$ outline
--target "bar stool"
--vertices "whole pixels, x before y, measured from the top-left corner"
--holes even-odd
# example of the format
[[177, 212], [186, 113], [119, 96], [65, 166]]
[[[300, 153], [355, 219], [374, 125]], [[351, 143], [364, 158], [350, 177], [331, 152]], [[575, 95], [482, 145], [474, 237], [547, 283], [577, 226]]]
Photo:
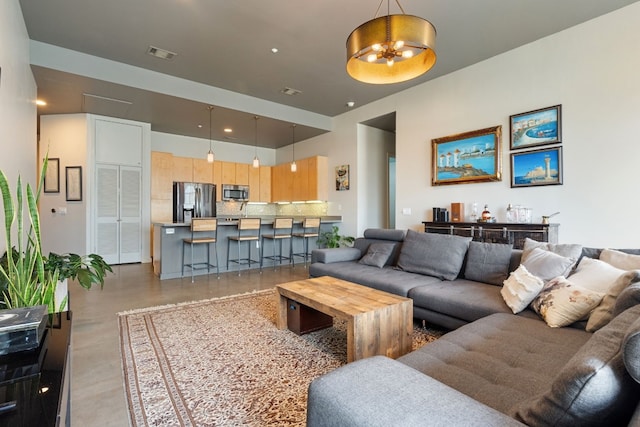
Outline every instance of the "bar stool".
[[[262, 238], [260, 266], [262, 270], [264, 258], [273, 260], [274, 271], [276, 269], [276, 265], [284, 260], [289, 260], [290, 263], [294, 261], [292, 256], [293, 250], [291, 241], [292, 237], [293, 223], [293, 218], [275, 218], [273, 225], [273, 234], [263, 234]], [[265, 244], [265, 239], [272, 240], [273, 255], [269, 256], [264, 256]], [[282, 256], [282, 244], [283, 240], [289, 240], [289, 257]], [[279, 247], [278, 255], [276, 255], [276, 241], [278, 241]]]
[[[193, 218], [191, 221], [191, 238], [183, 238], [182, 257], [182, 277], [184, 277], [184, 268], [188, 266], [191, 270], [191, 282], [194, 283], [194, 270], [207, 268], [209, 274], [211, 267], [216, 267], [218, 280], [219, 278], [219, 269], [217, 245], [217, 219], [213, 218]], [[198, 262], [194, 262], [194, 246], [205, 244], [208, 252], [206, 261]], [[190, 263], [185, 263], [185, 248], [187, 245], [191, 247], [190, 259]], [[215, 258], [216, 262], [215, 265], [211, 264], [210, 251], [211, 244], [214, 245]]]
[[293, 253], [292, 256], [294, 257], [296, 256], [304, 258], [305, 268], [306, 268], [309, 257], [311, 254], [309, 251], [309, 238], [318, 238], [320, 231], [320, 218], [304, 218], [302, 226], [302, 230], [303, 231], [291, 234], [295, 238], [303, 238], [303, 252], [299, 253]]
[[[240, 275], [240, 264], [247, 264], [249, 270], [252, 263], [260, 264], [260, 260], [251, 260], [251, 242], [255, 241], [259, 243], [260, 237], [261, 218], [240, 218], [237, 226], [238, 234], [235, 236], [229, 236], [227, 242], [227, 271], [229, 268], [229, 261], [234, 262], [238, 264], [238, 275]], [[230, 245], [232, 241], [236, 242], [238, 251], [238, 257], [235, 259], [230, 259]], [[241, 245], [244, 241], [248, 243], [248, 253], [247, 258], [241, 258]]]

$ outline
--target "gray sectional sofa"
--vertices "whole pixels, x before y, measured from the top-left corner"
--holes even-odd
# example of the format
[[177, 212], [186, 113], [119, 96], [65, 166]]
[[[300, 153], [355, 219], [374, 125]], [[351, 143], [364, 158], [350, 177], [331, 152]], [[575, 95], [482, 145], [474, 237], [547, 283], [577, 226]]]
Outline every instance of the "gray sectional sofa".
[[[569, 327], [549, 327], [550, 313], [558, 308], [544, 300], [537, 307], [545, 319], [528, 307], [515, 316], [503, 296], [502, 281], [515, 275], [519, 269], [523, 252], [499, 245], [476, 244], [464, 239], [447, 239], [454, 236], [429, 236], [411, 231], [371, 229], [355, 241], [354, 248], [322, 249], [313, 252], [310, 276], [329, 275], [412, 298], [414, 302], [414, 317], [453, 329], [438, 340], [395, 360], [378, 356], [350, 363], [313, 381], [309, 388], [307, 420], [309, 426], [422, 426], [426, 425], [469, 426], [533, 425], [542, 426], [640, 425], [640, 271], [624, 272], [625, 283], [611, 296], [611, 291], [597, 301], [608, 301], [608, 316], [594, 333], [585, 330], [586, 321], [572, 323]], [[537, 250], [528, 252], [528, 265], [542, 276], [548, 288], [558, 271], [565, 269], [565, 276], [571, 272], [563, 262], [537, 264], [532, 261]], [[555, 252], [580, 250], [580, 256], [598, 258], [601, 251], [566, 245]], [[580, 294], [578, 303], [587, 301]], [[605, 304], [600, 302], [593, 314]], [[584, 275], [597, 276], [585, 270]]]

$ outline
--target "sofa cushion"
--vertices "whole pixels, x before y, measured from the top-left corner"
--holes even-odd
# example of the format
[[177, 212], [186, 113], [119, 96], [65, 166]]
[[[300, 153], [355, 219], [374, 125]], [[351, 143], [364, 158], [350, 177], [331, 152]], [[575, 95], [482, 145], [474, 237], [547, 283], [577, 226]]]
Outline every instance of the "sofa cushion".
[[623, 343], [623, 359], [627, 370], [632, 377], [638, 382], [640, 382], [640, 316], [634, 322], [628, 330]]
[[640, 283], [635, 283], [630, 285], [622, 291], [616, 300], [613, 311], [613, 317], [615, 317], [627, 309], [636, 305], [640, 304]]
[[511, 259], [512, 245], [508, 244], [487, 243], [475, 242], [471, 241], [469, 245], [465, 270], [464, 275], [466, 279], [492, 284], [500, 286], [507, 277], [509, 270], [509, 264]]
[[567, 326], [587, 316], [601, 301], [605, 294], [584, 288], [574, 284], [562, 276], [560, 276], [548, 282], [540, 293], [532, 303], [532, 308], [540, 315], [550, 327], [560, 327]]
[[536, 248], [529, 252], [529, 253], [525, 260], [523, 257], [522, 265], [524, 265], [530, 273], [546, 282], [558, 276], [567, 276], [575, 264], [575, 260], [571, 258], [565, 257], [549, 251], [544, 250], [540, 248]]
[[585, 329], [590, 332], [594, 332], [607, 324], [613, 317], [614, 307], [619, 294], [630, 285], [634, 283], [640, 282], [640, 270], [634, 270], [623, 273], [618, 278], [611, 287], [610, 286], [601, 303], [594, 309], [589, 318]]
[[578, 265], [574, 273], [569, 276], [570, 280], [577, 285], [596, 291], [606, 293], [614, 283], [625, 271], [612, 266], [602, 260], [584, 257]]
[[539, 278], [529, 273], [524, 265], [520, 265], [515, 271], [511, 273], [508, 279], [504, 281], [504, 285], [501, 290], [501, 294], [506, 304], [510, 307], [514, 314], [521, 312], [532, 302], [544, 287], [544, 282]]
[[572, 258], [576, 263], [582, 254], [582, 245], [576, 244], [556, 244], [536, 241], [529, 238], [525, 238], [522, 257], [524, 262], [530, 254], [536, 247], [559, 255], [568, 258]]
[[500, 293], [501, 288], [483, 283], [464, 279], [455, 279], [457, 280], [431, 283], [427, 286], [421, 286], [411, 289], [408, 294], [409, 298], [413, 299], [415, 306], [470, 322], [495, 313], [507, 313], [512, 315], [510, 308], [506, 305]]
[[366, 253], [359, 261], [359, 263], [376, 267], [381, 268], [386, 264], [393, 251], [395, 247], [395, 243], [372, 243], [368, 248]]
[[396, 359], [440, 381], [505, 414], [515, 405], [548, 388], [555, 376], [591, 335], [583, 330], [568, 328], [551, 330], [545, 323], [537, 319], [525, 318], [508, 313], [492, 315], [461, 327], [411, 353]]
[[440, 284], [441, 280], [437, 278], [414, 273], [405, 272], [388, 266], [380, 269], [355, 262], [339, 262], [330, 264], [316, 263], [309, 265], [309, 273], [311, 277], [318, 277], [327, 275], [398, 295], [405, 297], [412, 288], [428, 285], [432, 283]]
[[640, 305], [626, 311], [614, 319], [606, 326], [595, 333], [591, 338], [571, 359], [563, 368], [546, 391], [515, 408], [515, 418], [529, 425], [543, 425], [566, 426], [626, 425], [638, 401], [639, 385], [631, 378], [624, 365], [623, 358], [622, 343], [627, 331], [640, 315]]
[[605, 249], [599, 254], [599, 259], [617, 268], [624, 270], [635, 270], [640, 269], [640, 255], [628, 254], [617, 250], [611, 249]]
[[363, 236], [368, 239], [387, 240], [400, 242], [404, 240], [405, 234], [405, 230], [394, 229], [390, 229], [373, 228], [364, 230]]
[[454, 280], [458, 275], [462, 266], [471, 238], [433, 233], [420, 233], [409, 229], [401, 248], [397, 266], [404, 271], [428, 275], [446, 280]]

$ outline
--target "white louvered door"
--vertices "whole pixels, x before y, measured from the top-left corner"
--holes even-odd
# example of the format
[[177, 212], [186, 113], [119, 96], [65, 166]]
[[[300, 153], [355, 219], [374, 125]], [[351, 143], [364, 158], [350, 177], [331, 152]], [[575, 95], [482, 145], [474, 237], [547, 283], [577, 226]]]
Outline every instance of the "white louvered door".
[[104, 164], [96, 164], [97, 193], [96, 252], [104, 258], [107, 263], [112, 264], [132, 263], [141, 261], [142, 244], [141, 231], [142, 216], [141, 183], [141, 168], [135, 167]]

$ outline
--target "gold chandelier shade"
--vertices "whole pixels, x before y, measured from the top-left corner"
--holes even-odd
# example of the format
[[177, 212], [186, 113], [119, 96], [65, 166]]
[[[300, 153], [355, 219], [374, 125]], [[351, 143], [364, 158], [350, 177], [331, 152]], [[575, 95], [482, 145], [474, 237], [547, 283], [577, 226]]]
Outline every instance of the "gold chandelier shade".
[[402, 14], [382, 16], [364, 23], [354, 30], [347, 39], [347, 73], [355, 79], [366, 83], [379, 84], [397, 83], [412, 79], [423, 74], [433, 67], [436, 61], [435, 45], [436, 31], [433, 25], [428, 21], [415, 16]]

